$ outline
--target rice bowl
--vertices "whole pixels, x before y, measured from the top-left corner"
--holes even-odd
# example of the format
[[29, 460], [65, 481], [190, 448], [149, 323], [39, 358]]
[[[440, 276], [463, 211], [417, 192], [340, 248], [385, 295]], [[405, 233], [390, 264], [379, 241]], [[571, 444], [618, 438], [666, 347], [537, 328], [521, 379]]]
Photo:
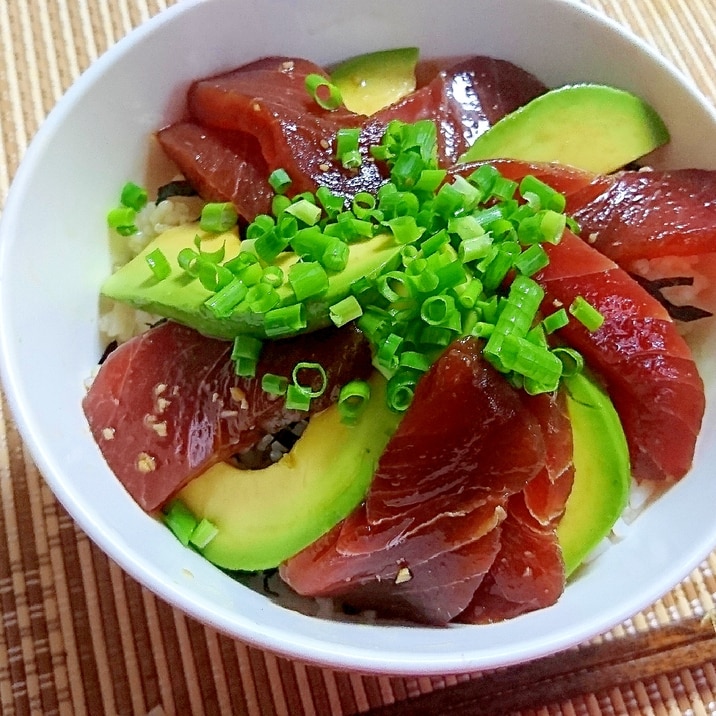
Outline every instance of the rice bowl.
[[[429, 4], [410, 4], [401, 15], [410, 19], [393, 28], [378, 2], [349, 33], [323, 33], [343, 22], [329, 3], [315, 3], [301, 11], [265, 2], [260, 9], [219, 1], [183, 3], [140, 29], [94, 66], [58, 106], [34, 142], [13, 187], [3, 218], [0, 254], [3, 377], [13, 412], [36, 461], [55, 493], [85, 531], [128, 572], [176, 606], [227, 633], [290, 656], [334, 666], [389, 673], [448, 673], [508, 664], [546, 654], [591, 637], [632, 614], [668, 590], [704, 557], [716, 542], [707, 507], [715, 495], [707, 470], [713, 451], [713, 365], [707, 360], [713, 341], [700, 340], [696, 356], [707, 386], [707, 414], [693, 472], [641, 515], [625, 539], [597, 559], [569, 586], [558, 606], [515, 622], [441, 632], [425, 629], [320, 622], [282, 608], [220, 574], [200, 558], [181, 549], [163, 527], [148, 520], [115, 482], [94, 448], [79, 409], [84, 382], [101, 352], [97, 299], [98, 285], [111, 268], [105, 240], [104, 211], [125, 179], [144, 175], [147, 136], [158, 126], [178, 115], [178, 93], [190, 79], [272, 52], [293, 53], [328, 62], [377, 47], [417, 43], [427, 55], [457, 54], [474, 49], [514, 60], [551, 84], [587, 79], [616, 83], [642, 93], [661, 111], [673, 135], [673, 143], [654, 159], [655, 166], [704, 166], [703, 145], [716, 129], [714, 113], [694, 89], [637, 41], [583, 9], [560, 2], [546, 2], [535, 12], [535, 3], [503, 2], [499, 8], [454, 2], [454, 15], [476, 13], [483, 21], [474, 28], [450, 27], [449, 12], [433, 13]], [[578, 58], [567, 41], [547, 56], [534, 38], [541, 35], [537, 22], [551, 37], [576, 38]], [[21, 208], [31, 196], [51, 197], [46, 214], [25, 217]], [[58, 238], [38, 256], [22, 237], [52, 233]], [[191, 38], [203, 26], [214, 28], [212, 48], [200, 47]], [[36, 348], [51, 342], [56, 369], [45, 371], [47, 358]], [[172, 61], [177, 43], [191, 48], [181, 68]], [[273, 11], [276, 21], [269, 39], [256, 30]], [[246, 21], [245, 43], [228, 41], [239, 21]], [[56, 182], [70, 163], [74, 166], [72, 182]], [[451, 28], [425, 38], [425, 26]], [[26, 325], [26, 315], [43, 316], [37, 325]], [[115, 96], [122, 95], [127, 105], [120, 107]], [[146, 74], [139, 84], [137, 67]]]

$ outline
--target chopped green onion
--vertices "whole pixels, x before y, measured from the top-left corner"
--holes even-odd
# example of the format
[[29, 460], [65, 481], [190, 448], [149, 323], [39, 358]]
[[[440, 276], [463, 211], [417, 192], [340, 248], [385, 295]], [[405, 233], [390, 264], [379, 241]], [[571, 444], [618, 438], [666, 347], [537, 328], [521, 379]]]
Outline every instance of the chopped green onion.
[[399, 367], [406, 368], [423, 372], [427, 371], [431, 365], [431, 361], [425, 354], [415, 351], [406, 351], [401, 352], [398, 363]]
[[262, 275], [261, 282], [265, 283], [275, 288], [279, 287], [283, 284], [284, 278], [284, 273], [280, 266], [272, 265], [264, 267]]
[[342, 128], [337, 131], [336, 138], [336, 157], [342, 164], [344, 168], [350, 169], [359, 167], [362, 162], [362, 159], [359, 151], [360, 127], [352, 127], [350, 128]]
[[355, 296], [350, 295], [329, 307], [329, 316], [331, 320], [337, 327], [341, 327], [349, 322], [358, 318], [363, 315], [363, 309]]
[[328, 270], [338, 272], [343, 270], [347, 266], [350, 255], [350, 249], [347, 243], [335, 237], [327, 237], [325, 248], [319, 258], [319, 262]]
[[190, 543], [199, 549], [204, 549], [218, 534], [219, 530], [212, 522], [205, 518], [203, 518], [197, 525], [191, 534], [189, 539]]
[[549, 258], [543, 247], [539, 244], [532, 244], [522, 252], [514, 261], [514, 266], [522, 275], [530, 276], [545, 267], [549, 264]]
[[292, 215], [302, 222], [307, 226], [314, 226], [319, 220], [323, 211], [319, 206], [304, 198], [300, 198], [285, 209], [286, 212]]
[[339, 88], [324, 77], [318, 74], [312, 73], [306, 76], [305, 81], [305, 86], [309, 94], [316, 103], [322, 108], [331, 111], [338, 109], [342, 103], [342, 97]]
[[341, 422], [352, 425], [356, 423], [361, 411], [364, 409], [371, 394], [370, 386], [366, 381], [360, 380], [353, 380], [342, 387], [340, 391], [337, 403], [339, 413], [341, 417]]
[[559, 358], [563, 365], [562, 375], [569, 377], [579, 373], [584, 369], [584, 358], [579, 352], [571, 348], [561, 346], [553, 348], [552, 353]]
[[259, 258], [266, 263], [270, 263], [274, 261], [278, 255], [288, 247], [289, 241], [274, 231], [267, 232], [255, 239], [254, 247]]
[[122, 189], [120, 201], [122, 205], [132, 208], [137, 212], [141, 211], [146, 206], [148, 199], [147, 191], [143, 188], [132, 182], [127, 182]]
[[[320, 397], [326, 390], [328, 382], [326, 371], [320, 363], [314, 362], [303, 361], [296, 364], [292, 372], [292, 377], [293, 383], [306, 393], [312, 398]], [[299, 379], [299, 375], [303, 370], [318, 376], [320, 380], [320, 384], [318, 388], [312, 389], [311, 384], [302, 384]]]
[[231, 229], [237, 224], [238, 214], [233, 204], [229, 202], [223, 202], [221, 203], [207, 203], [202, 209], [200, 221], [200, 228], [205, 231], [213, 233], [222, 233]]
[[164, 522], [184, 546], [188, 546], [192, 535], [197, 526], [198, 522], [195, 516], [181, 500], [175, 499], [168, 505], [163, 514], [163, 520]]
[[286, 377], [271, 373], [265, 373], [262, 377], [261, 386], [263, 391], [275, 396], [285, 395], [290, 381]]
[[581, 296], [577, 296], [569, 307], [569, 313], [587, 328], [591, 332], [598, 330], [604, 322], [605, 318], [600, 312], [585, 299]]
[[286, 409], [293, 410], [308, 411], [310, 408], [311, 400], [311, 396], [298, 385], [292, 383], [287, 386], [285, 405]]
[[388, 381], [386, 392], [387, 392], [387, 400], [389, 408], [396, 412], [405, 412], [412, 402], [414, 395], [417, 382], [417, 378], [413, 371], [399, 371], [392, 377]]
[[257, 362], [261, 352], [262, 346], [261, 340], [248, 335], [240, 334], [234, 338], [231, 356], [232, 360], [240, 358], [250, 358]]
[[305, 306], [301, 303], [273, 309], [265, 314], [264, 319], [264, 330], [268, 338], [276, 338], [295, 334], [303, 329], [307, 327], [305, 312]]
[[546, 333], [550, 334], [568, 325], [569, 321], [568, 314], [564, 308], [560, 308], [560, 309], [542, 319], [542, 324]]
[[160, 248], [156, 248], [146, 255], [145, 259], [152, 273], [157, 280], [161, 280], [165, 279], [171, 275], [171, 267], [168, 260]]
[[257, 361], [251, 358], [239, 357], [234, 360], [234, 372], [237, 376], [249, 378], [252, 378], [256, 376]]
[[263, 280], [249, 288], [245, 299], [250, 310], [255, 313], [264, 313], [278, 306], [281, 299], [276, 289]]
[[216, 317], [221, 318], [229, 316], [233, 310], [246, 296], [248, 289], [241, 279], [235, 277], [232, 281], [218, 291], [207, 299], [204, 304]]
[[324, 268], [320, 263], [314, 261], [312, 262], [300, 262], [292, 265], [288, 271], [288, 281], [292, 288], [298, 301], [303, 301], [308, 298], [316, 297], [324, 293], [328, 288], [328, 277]]
[[481, 280], [474, 278], [468, 282], [459, 287], [459, 291], [457, 294], [457, 302], [463, 309], [470, 309], [474, 308], [483, 291]]
[[137, 232], [137, 228], [135, 224], [136, 216], [136, 210], [130, 207], [124, 206], [119, 206], [110, 210], [107, 215], [107, 222], [109, 227], [118, 231], [124, 230], [123, 235], [129, 235]]
[[519, 187], [520, 193], [524, 198], [526, 193], [534, 194], [539, 200], [540, 208], [552, 210], [560, 213], [564, 211], [566, 204], [566, 200], [565, 196], [532, 175], [527, 175], [522, 180]]
[[268, 182], [277, 194], [284, 194], [292, 182], [287, 172], [281, 168], [277, 168], [269, 175]]
[[376, 357], [378, 364], [389, 370], [394, 369], [398, 364], [398, 353], [402, 346], [403, 342], [403, 338], [395, 333], [390, 333], [382, 342], [378, 347]]

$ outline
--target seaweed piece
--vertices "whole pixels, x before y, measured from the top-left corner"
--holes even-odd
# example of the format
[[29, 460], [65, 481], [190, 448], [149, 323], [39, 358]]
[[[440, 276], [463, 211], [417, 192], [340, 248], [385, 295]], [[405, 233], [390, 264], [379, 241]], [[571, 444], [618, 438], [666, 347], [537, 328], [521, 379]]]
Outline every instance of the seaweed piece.
[[712, 313], [696, 306], [686, 305], [677, 305], [672, 302], [663, 295], [663, 289], [679, 286], [689, 286], [693, 285], [693, 277], [682, 276], [678, 277], [667, 277], [650, 280], [636, 274], [630, 274], [645, 290], [662, 304], [672, 319], [684, 322], [689, 322], [712, 316]]
[[155, 204], [157, 204], [171, 197], [179, 196], [184, 197], [198, 196], [198, 193], [192, 184], [187, 180], [177, 180], [168, 183], [160, 187], [157, 192], [157, 196]]

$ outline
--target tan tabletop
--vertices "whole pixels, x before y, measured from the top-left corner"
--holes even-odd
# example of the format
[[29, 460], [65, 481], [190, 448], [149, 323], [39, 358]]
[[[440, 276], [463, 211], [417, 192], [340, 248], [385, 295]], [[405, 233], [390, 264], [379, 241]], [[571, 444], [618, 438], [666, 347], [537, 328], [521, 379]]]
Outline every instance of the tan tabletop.
[[[3, 714], [288, 714], [568, 714], [716, 714], [716, 639], [710, 618], [714, 610], [716, 552], [681, 584], [648, 609], [598, 639], [563, 654], [515, 667], [458, 676], [407, 678], [364, 676], [294, 663], [227, 638], [176, 611], [137, 584], [91, 544], [55, 500], [27, 454], [3, 401], [0, 406], [0, 708]], [[24, 151], [46, 114], [81, 71], [124, 34], [177, 0], [0, 0], [0, 206]], [[583, 0], [633, 30], [693, 78], [707, 96], [716, 101], [716, 0]]]

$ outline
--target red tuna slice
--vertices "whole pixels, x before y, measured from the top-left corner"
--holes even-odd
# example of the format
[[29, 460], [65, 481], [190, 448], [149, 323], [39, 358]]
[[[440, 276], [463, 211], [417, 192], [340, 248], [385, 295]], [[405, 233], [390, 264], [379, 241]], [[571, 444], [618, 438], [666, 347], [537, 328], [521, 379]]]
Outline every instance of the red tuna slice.
[[545, 448], [539, 424], [527, 406], [527, 395], [514, 389], [483, 359], [477, 339], [467, 338], [454, 342], [433, 365], [419, 383], [413, 401], [382, 455], [366, 502], [368, 519], [372, 525], [408, 517], [418, 524], [443, 511], [456, 512], [484, 493], [505, 494], [520, 491], [539, 471], [545, 463]]
[[[442, 626], [464, 610], [496, 556], [499, 545], [499, 525], [506, 513], [498, 501], [489, 499], [467, 515], [442, 517], [428, 528], [373, 552], [360, 555], [345, 555], [337, 548], [344, 534], [366, 523], [365, 508], [361, 507], [331, 531], [279, 567], [281, 576], [297, 593], [309, 596], [328, 596], [336, 598], [352, 608], [373, 610], [383, 617], [400, 618]], [[451, 538], [444, 539], [452, 531]]]
[[189, 90], [188, 104], [191, 117], [202, 125], [222, 129], [249, 133], [257, 138], [269, 172], [281, 167], [292, 178], [291, 193], [315, 190], [319, 184], [349, 194], [365, 191], [375, 192], [382, 181], [376, 163], [364, 162], [359, 172], [344, 169], [335, 157], [334, 139], [339, 128], [360, 127], [364, 118], [344, 109], [333, 111], [323, 110], [311, 97], [305, 87], [306, 76], [312, 74], [327, 75], [322, 68], [306, 60], [271, 56], [227, 73], [195, 82]]
[[556, 602], [563, 593], [566, 579], [562, 557], [554, 526], [543, 525], [535, 519], [525, 505], [522, 493], [510, 497], [508, 508], [508, 516], [502, 524], [500, 549], [488, 573], [477, 590], [471, 603], [456, 620], [465, 623], [487, 623], [505, 620], [532, 611], [550, 606]]
[[546, 447], [546, 462], [544, 467], [533, 480], [526, 485], [523, 491], [525, 503], [532, 515], [543, 525], [549, 524], [561, 516], [572, 488], [574, 476], [572, 427], [570, 422], [565, 394], [561, 390], [554, 393], [546, 393], [533, 396], [530, 400], [530, 407], [540, 423]]
[[449, 169], [449, 175], [458, 174], [464, 177], [468, 176], [481, 166], [487, 164], [496, 167], [505, 178], [520, 182], [526, 175], [532, 175], [566, 196], [578, 194], [586, 199], [591, 190], [595, 195], [599, 193], [600, 189], [596, 182], [596, 177], [594, 173], [568, 166], [553, 163], [535, 162], [507, 159], [492, 159], [455, 165]]
[[159, 143], [166, 154], [177, 166], [204, 200], [220, 202], [232, 202], [241, 216], [250, 221], [258, 214], [269, 213], [274, 193], [268, 182], [269, 171], [256, 138], [249, 134], [238, 132], [228, 132], [207, 128], [191, 122], [181, 122], [167, 127], [156, 133]]
[[652, 259], [669, 256], [690, 256], [716, 252], [716, 171], [696, 169], [626, 171], [612, 176], [597, 178], [590, 187], [569, 197], [568, 208], [582, 229], [580, 237], [623, 268], [630, 269], [633, 263], [640, 259]]
[[[309, 96], [304, 85], [307, 73], [325, 74], [321, 67], [305, 60], [275, 57], [260, 60], [227, 73], [195, 82], [189, 90], [188, 101], [191, 118], [202, 126], [250, 134], [257, 137], [268, 171], [284, 168], [294, 181], [289, 192], [314, 191], [320, 184], [349, 197], [360, 191], [375, 192], [384, 180], [380, 165], [364, 161], [359, 171], [345, 170], [335, 158], [334, 138], [338, 129], [346, 127], [362, 127], [361, 148], [366, 155], [368, 145], [379, 141], [388, 122], [396, 118], [410, 123], [420, 119], [434, 119], [438, 121], [440, 157], [444, 167], [453, 164], [479, 134], [504, 115], [545, 91], [545, 86], [528, 73], [508, 62], [485, 57], [472, 58], [441, 72], [428, 84], [406, 98], [368, 119], [343, 109], [331, 112], [321, 109]], [[187, 147], [179, 156], [185, 163], [179, 165], [185, 173], [204, 172], [202, 168], [187, 168], [193, 159]], [[239, 164], [252, 161], [251, 156], [242, 155]], [[232, 179], [221, 176], [230, 185]], [[236, 161], [227, 161], [228, 168]]]
[[545, 246], [550, 260], [549, 265], [534, 277], [545, 289], [544, 312], [551, 312], [557, 306], [569, 307], [577, 296], [582, 296], [604, 315], [604, 323], [597, 331], [589, 331], [575, 319], [559, 331], [560, 337], [583, 354], [586, 361], [602, 378], [623, 424], [630, 452], [633, 473], [638, 480], [677, 480], [687, 472], [691, 464], [704, 410], [704, 388], [689, 348], [662, 306], [622, 269], [569, 231], [565, 231], [560, 244]]
[[268, 372], [290, 377], [293, 368], [300, 361], [320, 362], [327, 372], [328, 386], [323, 395], [311, 403], [311, 412], [322, 410], [335, 400], [341, 385], [358, 376], [367, 377], [370, 372], [370, 350], [361, 333], [354, 329], [327, 330], [278, 342], [266, 342], [255, 378], [242, 378], [235, 375], [231, 358], [232, 343], [207, 338], [193, 330], [171, 322], [165, 322], [120, 346], [107, 357], [82, 403], [93, 435], [109, 466], [133, 498], [148, 512], [157, 509], [191, 479], [213, 464], [252, 447], [260, 438], [304, 417], [305, 413], [285, 410], [283, 398], [276, 398], [261, 390], [261, 377]]
[[440, 164], [444, 167], [452, 166], [476, 139], [502, 117], [520, 107], [547, 90], [546, 86], [531, 74], [510, 62], [485, 56], [473, 56], [441, 71], [427, 84], [402, 100], [375, 114], [368, 123], [372, 135], [379, 137], [388, 121], [396, 119], [411, 123], [422, 119], [435, 119], [438, 124]]

